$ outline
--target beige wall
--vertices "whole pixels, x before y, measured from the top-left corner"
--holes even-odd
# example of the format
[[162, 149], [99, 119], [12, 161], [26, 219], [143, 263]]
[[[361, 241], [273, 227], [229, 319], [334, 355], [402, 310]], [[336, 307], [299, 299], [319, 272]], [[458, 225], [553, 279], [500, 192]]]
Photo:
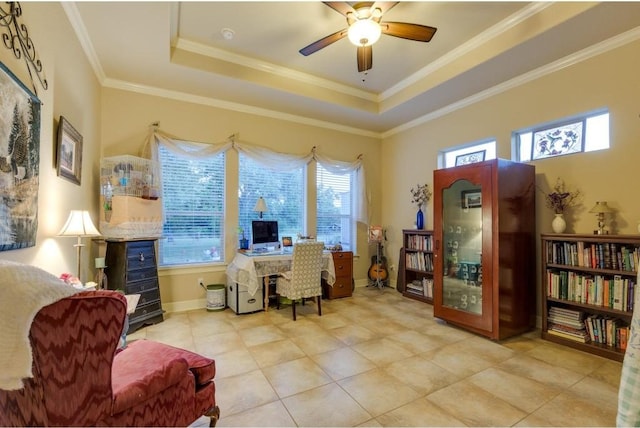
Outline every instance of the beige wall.
[[[511, 131], [604, 107], [610, 108], [610, 150], [571, 155], [532, 162], [536, 168], [536, 182], [538, 186], [549, 188], [559, 176], [571, 187], [578, 187], [584, 193], [583, 204], [570, 212], [567, 219], [569, 233], [591, 233], [597, 224], [595, 216], [587, 212], [598, 200], [605, 200], [616, 211], [612, 228], [615, 233], [637, 234], [637, 223], [640, 219], [640, 199], [635, 196], [634, 190], [640, 158], [640, 120], [639, 116], [640, 82], [636, 74], [640, 66], [640, 42], [635, 42], [577, 64], [566, 67], [552, 74], [487, 99], [384, 140], [382, 146], [382, 196], [385, 203], [381, 206], [383, 223], [391, 230], [387, 255], [396, 257], [401, 246], [401, 229], [414, 227], [415, 207], [410, 202], [409, 189], [417, 183], [428, 183], [432, 186], [438, 151], [453, 146], [493, 137], [497, 139], [499, 157], [511, 159]], [[552, 212], [545, 206], [542, 193], [537, 191], [536, 216], [537, 233], [551, 233]], [[427, 207], [426, 228], [433, 228], [433, 200]], [[539, 267], [539, 260], [531, 261]]]
[[[0, 252], [0, 258], [36, 265], [58, 276], [62, 272], [76, 272], [76, 253], [74, 248], [75, 238], [56, 238], [71, 209], [88, 209], [96, 222], [98, 200], [94, 170], [98, 164], [100, 155], [100, 86], [69, 23], [60, 3], [40, 3], [22, 2], [23, 13], [21, 22], [27, 26], [38, 56], [42, 63], [49, 87], [45, 90], [36, 82], [38, 97], [42, 103], [41, 120], [38, 213], [38, 229], [36, 247]], [[81, 187], [57, 176], [55, 166], [55, 156], [57, 123], [62, 114], [83, 137], [83, 151]], [[32, 88], [25, 62], [14, 57], [12, 53], [0, 44], [0, 59], [27, 87]], [[83, 252], [82, 279], [86, 281], [93, 278], [93, 272], [89, 267], [96, 249], [90, 240], [86, 240], [87, 246]]]
[[[104, 88], [103, 93], [102, 121], [105, 125], [102, 129], [103, 148], [105, 156], [125, 154], [138, 155], [147, 137], [150, 123], [159, 122], [161, 130], [182, 139], [208, 143], [223, 143], [231, 134], [237, 134], [240, 141], [265, 147], [280, 152], [299, 154], [308, 154], [314, 145], [320, 153], [339, 160], [351, 161], [363, 153], [368, 188], [372, 198], [372, 220], [380, 222], [380, 188], [380, 140], [271, 118], [226, 110], [186, 101], [163, 98], [116, 89]], [[168, 268], [160, 270], [161, 294], [164, 308], [174, 311], [204, 306], [205, 291], [197, 285], [197, 278], [203, 278], [206, 284], [225, 282], [224, 265], [183, 268]], [[237, 166], [238, 157], [236, 151], [229, 151], [228, 158], [226, 193], [226, 233], [225, 252], [228, 263], [237, 249], [237, 187], [238, 183]], [[366, 231], [366, 227], [359, 225], [358, 251], [354, 263], [355, 279], [365, 283], [370, 262]], [[315, 212], [314, 199], [310, 198], [308, 211]], [[309, 229], [314, 230], [314, 218]]]

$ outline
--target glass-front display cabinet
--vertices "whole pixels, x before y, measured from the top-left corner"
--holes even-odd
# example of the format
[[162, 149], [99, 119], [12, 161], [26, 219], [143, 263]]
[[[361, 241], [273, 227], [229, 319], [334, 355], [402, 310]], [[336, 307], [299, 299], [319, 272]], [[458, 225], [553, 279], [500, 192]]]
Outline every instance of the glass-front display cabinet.
[[535, 240], [535, 171], [534, 166], [498, 159], [434, 171], [434, 238], [435, 242], [434, 285], [434, 316], [492, 339], [499, 340], [535, 328], [535, 277], [536, 273]]

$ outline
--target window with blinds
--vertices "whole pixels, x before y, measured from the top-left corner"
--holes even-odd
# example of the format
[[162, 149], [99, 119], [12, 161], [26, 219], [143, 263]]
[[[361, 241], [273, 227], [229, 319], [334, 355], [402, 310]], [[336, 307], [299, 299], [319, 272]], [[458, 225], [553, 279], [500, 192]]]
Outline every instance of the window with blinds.
[[194, 160], [178, 156], [160, 145], [159, 154], [162, 176], [162, 199], [164, 211], [163, 239], [159, 240], [158, 264], [163, 266], [217, 262], [224, 261], [225, 153], [211, 157]]
[[267, 211], [263, 213], [263, 219], [278, 221], [279, 240], [284, 236], [295, 238], [299, 234], [305, 234], [305, 167], [292, 171], [277, 171], [268, 168], [240, 152], [239, 161], [239, 187], [238, 191], [239, 203], [239, 226], [244, 232], [246, 238], [252, 242], [251, 231], [251, 221], [259, 219], [259, 214], [253, 210], [260, 195], [264, 198], [267, 206]]
[[340, 244], [344, 250], [355, 250], [353, 243], [355, 227], [353, 200], [354, 191], [353, 186], [354, 181], [353, 173], [342, 174], [338, 175], [330, 172], [318, 163], [316, 176], [317, 194], [317, 239], [325, 243], [329, 247]]

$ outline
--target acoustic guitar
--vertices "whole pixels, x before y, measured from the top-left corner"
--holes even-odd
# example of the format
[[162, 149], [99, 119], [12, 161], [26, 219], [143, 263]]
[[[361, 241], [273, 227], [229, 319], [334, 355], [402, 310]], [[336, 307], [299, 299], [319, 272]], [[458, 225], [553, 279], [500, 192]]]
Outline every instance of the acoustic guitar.
[[378, 283], [382, 283], [388, 279], [388, 274], [386, 257], [382, 253], [382, 246], [381, 242], [377, 242], [377, 248], [376, 255], [372, 256], [371, 265], [368, 271], [368, 276], [371, 281]]

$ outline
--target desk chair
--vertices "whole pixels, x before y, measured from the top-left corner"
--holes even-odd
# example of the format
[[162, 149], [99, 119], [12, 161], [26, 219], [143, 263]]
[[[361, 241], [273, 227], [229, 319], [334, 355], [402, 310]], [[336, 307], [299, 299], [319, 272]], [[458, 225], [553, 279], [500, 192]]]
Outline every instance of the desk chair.
[[292, 259], [291, 271], [282, 273], [277, 277], [276, 288], [277, 300], [279, 309], [280, 296], [286, 297], [292, 301], [293, 320], [296, 321], [296, 300], [301, 299], [303, 304], [305, 299], [315, 297], [318, 305], [318, 315], [321, 316], [321, 299], [322, 291], [321, 282], [322, 254], [324, 246], [324, 242], [303, 242], [294, 244]]

